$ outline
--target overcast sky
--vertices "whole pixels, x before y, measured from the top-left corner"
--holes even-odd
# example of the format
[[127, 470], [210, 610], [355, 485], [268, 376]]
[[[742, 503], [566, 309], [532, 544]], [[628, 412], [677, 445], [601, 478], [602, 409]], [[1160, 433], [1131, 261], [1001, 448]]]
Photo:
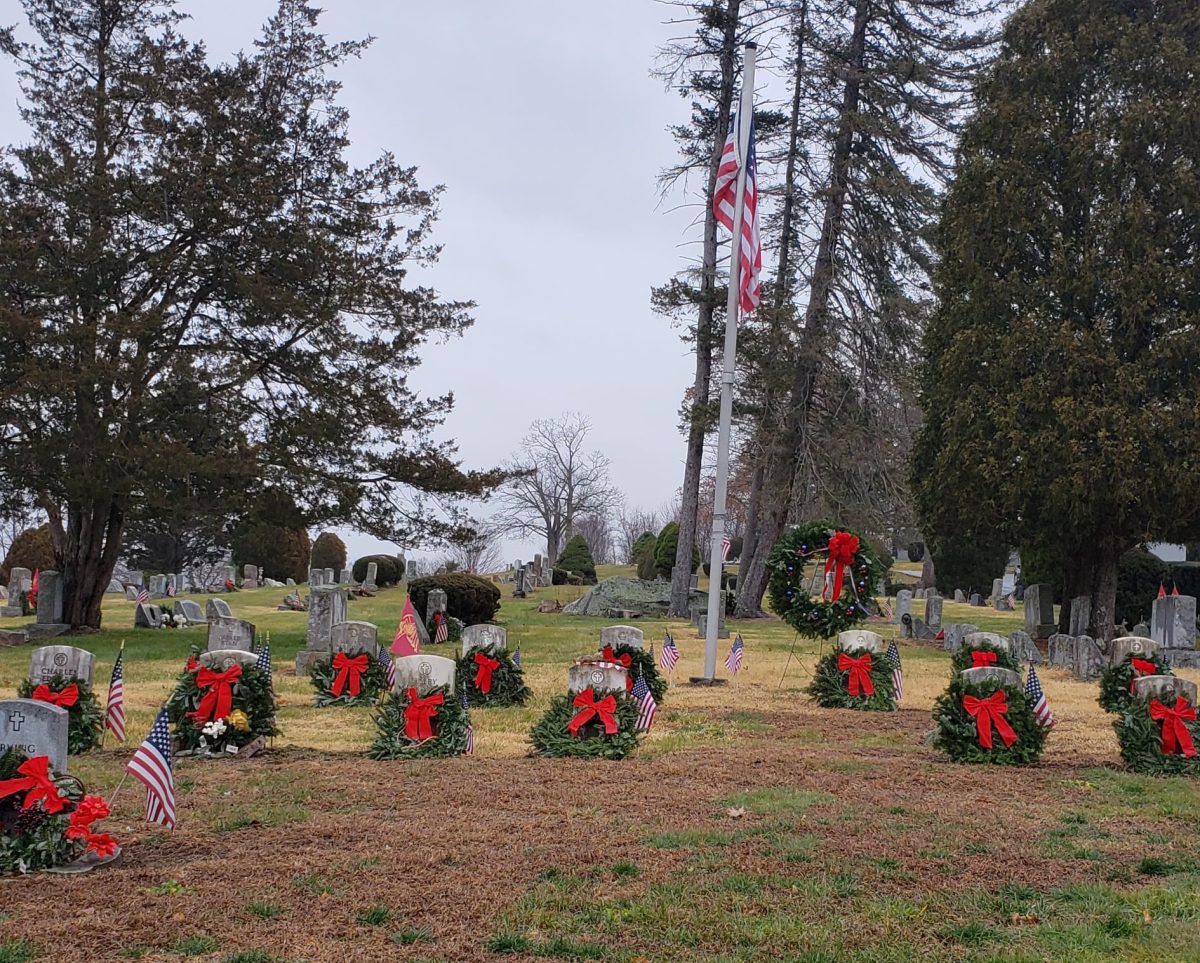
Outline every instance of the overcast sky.
[[[344, 68], [342, 102], [350, 110], [354, 160], [364, 163], [385, 149], [418, 168], [423, 185], [446, 185], [435, 239], [445, 245], [441, 262], [427, 279], [449, 297], [477, 300], [476, 323], [463, 339], [428, 349], [416, 381], [430, 393], [453, 389], [457, 407], [446, 425], [468, 467], [488, 468], [515, 450], [532, 419], [575, 410], [593, 419], [593, 444], [612, 460], [613, 479], [634, 506], [653, 507], [671, 499], [681, 480], [684, 443], [677, 429], [679, 402], [691, 380], [692, 360], [677, 331], [650, 311], [648, 294], [694, 255], [691, 211], [659, 202], [655, 176], [676, 157], [668, 126], [686, 119], [688, 104], [649, 75], [658, 45], [681, 30], [662, 23], [671, 9], [653, 0], [608, 0], [604, 3], [546, 0], [327, 0], [322, 29], [333, 39], [377, 38], [364, 57]], [[184, 34], [204, 41], [214, 59], [250, 47], [274, 0], [180, 0], [178, 7], [193, 17]], [[21, 139], [14, 67], [0, 65], [0, 123], [5, 143]], [[0, 0], [1, 23], [24, 23], [20, 0]], [[346, 532], [352, 556], [374, 549], [373, 540]], [[506, 556], [529, 558], [536, 546], [510, 543]]]

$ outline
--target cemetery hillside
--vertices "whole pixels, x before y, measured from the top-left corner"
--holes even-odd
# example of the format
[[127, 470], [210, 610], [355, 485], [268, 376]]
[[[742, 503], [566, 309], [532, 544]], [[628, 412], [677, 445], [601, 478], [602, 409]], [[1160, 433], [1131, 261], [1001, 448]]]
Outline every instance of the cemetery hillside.
[[0, 962], [513, 963], [1198, 963], [1200, 936], [1200, 5], [1193, 0], [673, 0], [657, 3], [327, 4], [299, 0], [0, 0], [0, 571]]

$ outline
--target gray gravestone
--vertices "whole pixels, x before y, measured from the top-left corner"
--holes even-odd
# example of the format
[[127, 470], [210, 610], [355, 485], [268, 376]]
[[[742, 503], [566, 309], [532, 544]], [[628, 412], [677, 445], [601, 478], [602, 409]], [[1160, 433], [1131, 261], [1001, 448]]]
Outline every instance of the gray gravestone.
[[323, 571], [323, 584], [328, 585], [336, 585], [336, 571], [332, 568], [325, 568]]
[[993, 579], [991, 595], [991, 600], [994, 607], [999, 608], [1000, 601], [1003, 597], [1003, 578]]
[[1100, 678], [1107, 663], [1100, 645], [1093, 639], [1085, 634], [1076, 637], [1075, 663], [1072, 669], [1076, 677], [1082, 681], [1090, 681]]
[[200, 608], [199, 604], [192, 600], [182, 599], [175, 603], [174, 611], [177, 617], [181, 616], [189, 623], [193, 623], [197, 624], [206, 621], [204, 611]]
[[1134, 696], [1140, 699], [1156, 698], [1163, 702], [1173, 702], [1179, 696], [1184, 696], [1193, 707], [1197, 705], [1197, 684], [1176, 676], [1154, 675], [1137, 678], [1132, 683]]
[[1066, 634], [1057, 633], [1050, 636], [1048, 643], [1048, 664], [1054, 667], [1073, 669], [1077, 660], [1077, 642], [1076, 637]]
[[1069, 634], [1076, 636], [1085, 635], [1089, 628], [1091, 609], [1091, 600], [1089, 596], [1080, 596], [1071, 599], [1069, 611]]
[[1018, 688], [1023, 688], [1023, 682], [1019, 673], [1008, 669], [990, 666], [963, 670], [960, 674], [961, 678], [966, 682], [974, 684], [994, 683], [998, 686], [1014, 686]]
[[234, 649], [252, 651], [257, 630], [253, 623], [238, 618], [217, 618], [208, 621], [207, 650], [212, 651]]
[[243, 649], [234, 648], [232, 649], [216, 649], [198, 653], [197, 660], [200, 665], [211, 670], [224, 671], [236, 663], [248, 668], [257, 664], [257, 654]]
[[935, 635], [942, 625], [943, 599], [937, 595], [927, 597], [925, 605], [925, 623], [934, 631]]
[[503, 626], [488, 624], [478, 624], [464, 628], [461, 639], [462, 649], [465, 656], [471, 649], [479, 648], [486, 649], [497, 648], [505, 651], [507, 639], [506, 630]]
[[243, 575], [242, 588], [250, 590], [258, 588], [259, 582], [259, 570], [256, 565], [246, 564], [243, 567]]
[[323, 584], [324, 570], [320, 569], [310, 568], [309, 572], [308, 583], [310, 588], [320, 587]]
[[627, 645], [637, 649], [644, 649], [644, 634], [642, 630], [628, 625], [618, 625], [603, 627], [600, 634], [600, 647], [609, 646]]
[[1146, 658], [1157, 653], [1158, 643], [1149, 638], [1136, 636], [1124, 636], [1112, 640], [1109, 647], [1109, 662], [1114, 665], [1122, 663], [1129, 657]]
[[398, 692], [411, 687], [416, 689], [418, 696], [425, 696], [433, 689], [443, 686], [449, 686], [448, 693], [453, 694], [455, 690], [455, 681], [456, 665], [455, 660], [439, 656], [418, 654], [395, 658], [396, 678], [394, 690]]
[[138, 589], [135, 586], [131, 585], [125, 588], [126, 601], [137, 601], [139, 593]]
[[327, 652], [331, 651], [331, 635], [333, 625], [346, 621], [347, 605], [347, 591], [339, 586], [323, 586], [312, 590], [309, 602], [306, 646], [308, 650]]
[[134, 628], [160, 628], [162, 624], [163, 614], [162, 610], [159, 606], [148, 603], [139, 603], [135, 608]]
[[903, 616], [907, 614], [911, 616], [912, 602], [913, 597], [912, 592], [906, 589], [902, 589], [897, 592], [894, 618], [895, 624], [902, 624], [903, 620]]
[[335, 624], [331, 631], [331, 651], [341, 651], [353, 656], [364, 651], [372, 657], [378, 657], [379, 648], [377, 637], [378, 629], [372, 622], [350, 620]]
[[441, 589], [431, 589], [428, 593], [426, 603], [425, 620], [426, 626], [432, 625], [433, 617], [435, 613], [446, 613], [448, 601], [446, 592]]
[[27, 591], [31, 588], [32, 582], [32, 572], [27, 568], [15, 566], [10, 570], [9, 581], [9, 587], [13, 595], [19, 595], [20, 592]]
[[969, 623], [948, 623], [943, 626], [944, 638], [944, 650], [953, 652], [961, 649], [964, 639], [967, 635], [978, 631], [977, 626]]
[[984, 601], [982, 595], [978, 593], [975, 593], [970, 596], [969, 604], [973, 607], [984, 607]]
[[353, 580], [352, 569], [342, 569], [339, 574], [339, 583], [345, 585], [352, 584]]
[[883, 637], [872, 631], [860, 629], [854, 629], [838, 633], [837, 640], [839, 648], [847, 653], [859, 650], [867, 651], [876, 654], [883, 654], [885, 650]]
[[41, 625], [61, 625], [63, 621], [63, 587], [61, 574], [52, 570], [40, 572], [37, 599], [37, 611], [36, 622]]
[[995, 600], [994, 608], [998, 611], [1013, 611], [1013, 602], [1006, 596], [1002, 596]]
[[288, 577], [285, 581], [285, 585], [288, 587], [295, 587], [297, 583], [294, 578]]
[[985, 644], [989, 644], [1002, 651], [1009, 652], [1009, 640], [995, 633], [977, 631], [966, 634], [963, 639], [963, 646], [970, 648], [977, 648]]
[[626, 692], [628, 672], [625, 668], [616, 664], [591, 660], [579, 660], [568, 669], [568, 688], [571, 693], [579, 693], [591, 687], [598, 698], [607, 692], [617, 692], [622, 693]]
[[27, 757], [47, 756], [51, 769], [59, 773], [67, 772], [69, 712], [65, 709], [45, 702], [29, 699], [0, 699], [0, 755], [12, 748]]
[[125, 591], [124, 587], [120, 581], [114, 578], [110, 582], [108, 588], [106, 589], [106, 593], [115, 594], [121, 594]]
[[1150, 626], [1144, 622], [1139, 622], [1132, 628], [1132, 637], [1151, 638], [1151, 633]]
[[1016, 630], [1008, 636], [1008, 649], [1013, 658], [1020, 662], [1026, 661], [1036, 663], [1041, 663], [1041, 655], [1030, 635], [1022, 630]]
[[166, 598], [167, 579], [165, 575], [159, 574], [150, 577], [149, 584], [149, 591], [151, 598], [156, 599]]
[[[1047, 584], [1034, 584], [1026, 587], [1024, 597], [1025, 631], [1036, 639], [1045, 637], [1053, 631], [1054, 622], [1053, 607], [1053, 587]], [[1050, 633], [1045, 629], [1050, 626]]]
[[166, 577], [167, 583], [166, 585], [167, 595], [172, 597], [178, 594], [182, 589], [182, 576], [175, 574], [168, 574]]
[[516, 569], [514, 577], [514, 586], [513, 597], [522, 598], [526, 596], [528, 589], [526, 574], [526, 570], [523, 566]]
[[214, 598], [207, 601], [206, 608], [206, 619], [210, 620], [220, 618], [232, 618], [233, 615], [227, 602], [224, 599]]
[[30, 673], [29, 678], [36, 685], [49, 680], [57, 675], [82, 681], [92, 686], [94, 678], [95, 658], [91, 652], [77, 647], [65, 645], [51, 645], [39, 647], [31, 652]]
[[957, 603], [964, 603], [968, 600], [962, 589], [955, 589], [953, 599]]
[[[1151, 637], [1164, 649], [1195, 649], [1196, 635], [1196, 597], [1180, 595], [1156, 599], [1153, 603], [1151, 626]], [[39, 621], [41, 607], [39, 595]]]
[[376, 586], [378, 566], [374, 561], [367, 564], [365, 577], [363, 585], [368, 590], [375, 590]]

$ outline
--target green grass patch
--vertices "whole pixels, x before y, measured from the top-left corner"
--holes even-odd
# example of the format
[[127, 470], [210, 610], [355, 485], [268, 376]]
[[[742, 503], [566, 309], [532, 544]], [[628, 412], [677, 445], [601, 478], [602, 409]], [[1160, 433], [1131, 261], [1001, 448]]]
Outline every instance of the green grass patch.
[[422, 943], [429, 943], [434, 941], [434, 936], [431, 930], [423, 927], [417, 928], [410, 927], [402, 929], [392, 933], [389, 938], [393, 943], [404, 946]]
[[250, 904], [246, 910], [253, 915], [263, 919], [272, 919], [277, 917], [283, 912], [281, 907], [274, 904], [259, 902]]
[[659, 849], [711, 848], [730, 846], [735, 840], [735, 834], [718, 830], [698, 830], [672, 830], [649, 834], [643, 838], [643, 843], [649, 847]]
[[532, 947], [529, 939], [522, 934], [508, 933], [500, 933], [489, 938], [486, 943], [487, 949], [494, 953], [505, 955], [513, 955], [530, 951]]
[[319, 872], [296, 877], [293, 881], [293, 885], [299, 890], [313, 896], [330, 895], [335, 894], [335, 888]]
[[360, 912], [354, 917], [359, 924], [369, 926], [380, 926], [389, 923], [392, 919], [393, 915], [391, 910], [383, 906], [376, 906]]
[[219, 947], [218, 942], [212, 937], [205, 935], [195, 935], [178, 940], [173, 949], [175, 953], [185, 956], [196, 956], [215, 952]]
[[0, 944], [0, 963], [28, 963], [38, 957], [38, 952], [33, 945], [25, 941], [11, 941]]
[[826, 793], [801, 790], [785, 787], [772, 787], [729, 796], [719, 801], [719, 805], [726, 808], [744, 808], [757, 815], [795, 815], [807, 812], [812, 806], [832, 801], [832, 797]]
[[613, 875], [619, 878], [632, 878], [640, 875], [640, 869], [635, 864], [628, 862], [618, 862], [611, 867], [611, 871]]

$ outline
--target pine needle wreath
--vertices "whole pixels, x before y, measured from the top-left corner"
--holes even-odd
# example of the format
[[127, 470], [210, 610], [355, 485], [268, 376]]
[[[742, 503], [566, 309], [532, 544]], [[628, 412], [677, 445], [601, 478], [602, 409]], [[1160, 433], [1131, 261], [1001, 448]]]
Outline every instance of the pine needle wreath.
[[367, 753], [369, 759], [380, 760], [449, 757], [466, 753], [468, 736], [469, 713], [462, 705], [460, 697], [450, 693], [448, 685], [430, 691], [427, 696], [439, 691], [443, 696], [443, 700], [431, 722], [434, 737], [423, 741], [407, 738], [405, 712], [410, 703], [406, 689], [393, 690], [380, 704], [373, 718], [379, 732]]
[[615, 714], [619, 730], [611, 736], [604, 733], [601, 725], [594, 719], [582, 727], [578, 736], [572, 736], [568, 730], [568, 725], [579, 711], [573, 704], [574, 694], [570, 693], [556, 698], [532, 730], [530, 738], [535, 755], [553, 757], [600, 758], [618, 760], [630, 754], [638, 744], [637, 722], [638, 710], [637, 703], [623, 693], [613, 693], [617, 706]]
[[1101, 678], [1098, 702], [1105, 711], [1122, 714], [1135, 699], [1131, 692], [1131, 684], [1135, 676], [1135, 670], [1131, 660], [1135, 658], [1152, 663], [1155, 667], [1156, 672], [1144, 674], [1175, 675], [1170, 667], [1156, 654], [1145, 655], [1137, 654], [1130, 654], [1121, 662], [1105, 669]]
[[[818, 521], [788, 529], [775, 544], [767, 563], [769, 573], [768, 590], [772, 609], [802, 636], [809, 638], [830, 638], [863, 622], [871, 613], [867, 606], [874, 585], [885, 575], [884, 566], [866, 539], [826, 521]], [[818, 563], [817, 586], [824, 585], [823, 570], [830, 541], [840, 531], [858, 538], [858, 547], [845, 571], [841, 594], [837, 600], [823, 599], [819, 590], [812, 596], [805, 569], [810, 562]]]
[[[511, 656], [506, 650], [489, 647], [473, 647], [456, 661], [456, 684], [460, 691], [466, 691], [471, 708], [482, 708], [516, 706], [524, 705], [533, 693], [525, 683], [522, 668], [514, 663]], [[475, 681], [479, 668], [475, 660], [475, 654], [482, 651], [501, 664], [492, 673], [490, 690], [486, 694], [476, 686]]]
[[[85, 753], [101, 745], [104, 725], [104, 716], [91, 685], [84, 681], [65, 674], [55, 674], [43, 682], [51, 691], [58, 693], [71, 684], [78, 688], [78, 698], [74, 704], [66, 708], [68, 713], [68, 752], [72, 755]], [[19, 698], [31, 698], [36, 686], [31, 680], [26, 679], [18, 687]]]
[[660, 673], [654, 657], [648, 650], [632, 646], [626, 643], [621, 643], [611, 648], [612, 654], [618, 664], [624, 665], [623, 656], [629, 655], [629, 664], [627, 670], [631, 688], [632, 682], [640, 674], [645, 678], [656, 703], [660, 705], [668, 690], [667, 680]]
[[[1113, 724], [1118, 740], [1122, 759], [1130, 770], [1145, 775], [1181, 775], [1200, 777], [1200, 755], [1189, 758], [1177, 752], [1166, 756], [1162, 751], [1162, 724], [1150, 718], [1150, 699], [1133, 698], [1128, 701], [1124, 709]], [[1184, 722], [1195, 746], [1200, 751], [1200, 721]]]
[[[275, 723], [275, 700], [267, 675], [252, 664], [242, 666], [242, 675], [232, 686], [232, 709], [244, 712], [250, 722], [247, 731], [231, 727], [225, 739], [227, 744], [241, 747], [261, 736], [272, 736], [278, 733]], [[202, 724], [198, 724], [189, 714], [196, 711], [204, 694], [197, 681], [199, 668], [182, 673], [166, 706], [169, 720], [172, 724], [181, 750], [192, 750], [205, 745], [201, 732]]]
[[333, 694], [333, 686], [341, 671], [333, 667], [334, 654], [316, 661], [310, 666], [309, 679], [316, 692], [314, 703], [316, 707], [326, 707], [331, 705], [348, 706], [372, 706], [388, 689], [388, 676], [386, 667], [375, 657], [367, 653], [367, 667], [360, 675], [360, 691], [358, 696], [352, 696], [347, 684], [340, 696]]
[[[935, 702], [933, 716], [936, 727], [933, 745], [955, 762], [986, 763], [1005, 765], [1026, 765], [1036, 763], [1041, 756], [1047, 731], [1038, 724], [1021, 685], [999, 685], [995, 682], [971, 683], [956, 675], [946, 690]], [[968, 714], [963, 704], [964, 697], [988, 698], [998, 691], [1004, 691], [1008, 710], [1004, 717], [1018, 737], [1011, 747], [1005, 745], [998, 733], [993, 733], [993, 749], [986, 749], [980, 745], [975, 719]]]
[[985, 642], [971, 646], [964, 645], [952, 655], [952, 677], [957, 677], [960, 672], [976, 667], [971, 656], [972, 652], [994, 653], [997, 657], [991, 667], [1010, 669], [1017, 672], [1021, 672], [1021, 666], [1007, 650], [1000, 648], [989, 642]]
[[[893, 671], [893, 667], [883, 654], [871, 653], [870, 679], [875, 691], [872, 695], [851, 696], [849, 690], [850, 671], [838, 669], [838, 660], [843, 651], [835, 650], [822, 657], [815, 667], [812, 680], [806, 691], [822, 708], [845, 708], [872, 711], [894, 711], [896, 707]], [[856, 650], [844, 653], [856, 659], [868, 653], [862, 650]]]

